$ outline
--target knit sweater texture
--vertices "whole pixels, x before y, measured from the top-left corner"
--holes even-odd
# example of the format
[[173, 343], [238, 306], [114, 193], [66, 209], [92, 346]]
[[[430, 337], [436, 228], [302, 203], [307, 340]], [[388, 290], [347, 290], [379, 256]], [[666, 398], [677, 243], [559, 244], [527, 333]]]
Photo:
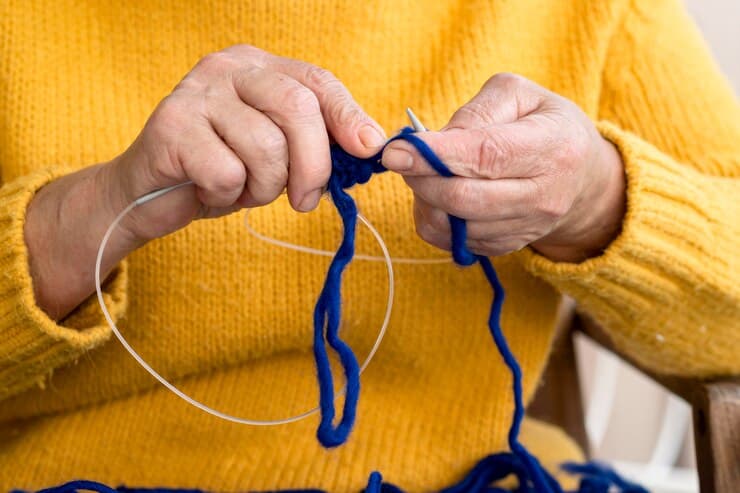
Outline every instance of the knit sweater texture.
[[[417, 0], [192, 1], [152, 0], [148, 2], [0, 1], [0, 490], [42, 488], [76, 478], [95, 479], [112, 485], [190, 487], [219, 491], [312, 487], [357, 492], [373, 469], [410, 491], [432, 491], [459, 479], [481, 456], [503, 449], [512, 411], [510, 376], [496, 352], [486, 326], [491, 293], [479, 269], [461, 269], [450, 263], [396, 266], [396, 297], [388, 335], [363, 377], [357, 424], [346, 446], [324, 451], [315, 439], [316, 417], [282, 427], [251, 427], [220, 421], [183, 403], [145, 374], [114, 339], [92, 296], [62, 321], [53, 321], [35, 304], [23, 232], [26, 207], [37, 190], [57, 177], [119, 155], [136, 136], [154, 107], [203, 55], [240, 42], [330, 69], [389, 134], [405, 124], [403, 109], [410, 105], [427, 125], [437, 129], [496, 72], [516, 72], [578, 103], [622, 154], [627, 178], [627, 211], [620, 234], [601, 255], [577, 264], [551, 262], [528, 249], [493, 260], [508, 294], [501, 325], [523, 369], [525, 396], [532, 397], [548, 355], [563, 293], [604, 326], [620, 349], [659, 374], [710, 376], [740, 373], [740, 200], [740, 106], [679, 1]], [[244, 231], [242, 213], [199, 222], [131, 253], [105, 285], [107, 304], [129, 342], [158, 370], [187, 392], [225, 412], [257, 419], [275, 419], [314, 408], [318, 392], [311, 355], [311, 314], [329, 260], [264, 244]], [[362, 212], [378, 227], [394, 257], [447, 258], [414, 235], [412, 194], [399, 176], [387, 173], [352, 191]], [[385, 309], [388, 282], [383, 264], [357, 260], [345, 275], [343, 335], [362, 360], [374, 341]], [[335, 249], [342, 230], [335, 212], [325, 200], [316, 212], [298, 215], [283, 199], [249, 214], [252, 226], [265, 235], [311, 247]], [[548, 465], [579, 453], [558, 430], [531, 420], [525, 427], [525, 441]], [[380, 251], [369, 233], [358, 231], [357, 252], [376, 256]]]

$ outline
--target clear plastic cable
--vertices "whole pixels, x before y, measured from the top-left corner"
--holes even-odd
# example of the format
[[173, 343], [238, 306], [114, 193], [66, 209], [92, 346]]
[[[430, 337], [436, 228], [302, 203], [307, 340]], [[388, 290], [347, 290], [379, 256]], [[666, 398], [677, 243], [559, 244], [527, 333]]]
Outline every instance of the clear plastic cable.
[[[246, 209], [244, 217], [244, 224], [249, 234], [262, 241], [276, 246], [304, 253], [329, 257], [333, 257], [335, 252], [327, 250], [318, 249], [288, 242], [264, 235], [253, 228], [249, 222], [249, 214], [252, 210]], [[414, 264], [418, 265], [427, 264], [445, 264], [453, 262], [451, 257], [429, 258], [428, 259], [420, 258], [390, 257], [391, 262], [399, 264]], [[352, 260], [359, 260], [379, 262], [387, 261], [387, 256], [375, 256], [363, 254], [355, 254]], [[376, 231], [375, 232], [365, 219], [360, 219], [371, 228], [376, 238], [380, 238]]]
[[[302, 413], [285, 418], [272, 420], [258, 420], [239, 417], [219, 411], [191, 397], [176, 387], [150, 366], [133, 348], [121, 334], [109, 312], [104, 300], [101, 285], [100, 270], [105, 249], [110, 237], [122, 219], [135, 208], [181, 187], [192, 184], [192, 182], [186, 182], [181, 184], [152, 192], [137, 199], [128, 205], [114, 220], [108, 228], [102, 239], [98, 249], [95, 267], [95, 285], [98, 301], [105, 317], [112, 331], [121, 344], [136, 361], [159, 382], [183, 400], [207, 413], [222, 419], [236, 423], [260, 426], [280, 425], [298, 421], [318, 412], [318, 406]], [[382, 258], [363, 256], [367, 260], [380, 260], [386, 263], [389, 283], [387, 303], [383, 321], [374, 344], [360, 368], [360, 374], [365, 370], [376, 353], [385, 335], [389, 322], [393, 304], [394, 292], [394, 275], [392, 261], [386, 245], [379, 233], [365, 217], [358, 213], [358, 218], [370, 231], [378, 242], [383, 254]], [[261, 235], [248, 226], [245, 215], [245, 222], [249, 232], [261, 240], [284, 247], [312, 254], [334, 256], [333, 252], [316, 251], [296, 245], [288, 244]], [[345, 392], [344, 386], [338, 393], [336, 397], [342, 396]]]

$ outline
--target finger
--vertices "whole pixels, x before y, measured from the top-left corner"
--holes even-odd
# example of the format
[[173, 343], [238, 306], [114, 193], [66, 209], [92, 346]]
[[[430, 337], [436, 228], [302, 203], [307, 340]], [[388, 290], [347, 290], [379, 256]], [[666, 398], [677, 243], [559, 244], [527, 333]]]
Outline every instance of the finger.
[[208, 56], [199, 64], [201, 71], [222, 73], [226, 71], [232, 72], [235, 66], [248, 64], [283, 73], [289, 76], [314, 92], [318, 100], [327, 128], [338, 144], [351, 154], [360, 157], [368, 157], [380, 150], [386, 139], [383, 129], [357, 104], [343, 84], [331, 72], [308, 63], [276, 56], [252, 46], [242, 44], [233, 46]]
[[483, 180], [460, 177], [435, 177], [406, 177], [406, 182], [420, 198], [431, 205], [455, 216], [465, 219], [490, 221], [525, 216], [532, 212], [537, 201], [537, 186], [532, 180], [524, 179]]
[[225, 216], [237, 211], [243, 207], [237, 202], [229, 206], [223, 207], [213, 207], [202, 205], [198, 211], [193, 219], [196, 220], [214, 218]]
[[416, 231], [419, 237], [428, 243], [439, 248], [447, 251], [451, 250], [451, 232], [449, 222], [449, 216], [442, 210], [431, 205], [419, 196], [415, 194], [413, 211]]
[[287, 140], [289, 160], [288, 194], [291, 205], [297, 210], [308, 211], [316, 207], [320, 198], [322, 188], [328, 181], [331, 171], [331, 162], [329, 152], [329, 139], [317, 98], [312, 91], [287, 75], [256, 67], [250, 67], [232, 75], [234, 85], [240, 98], [247, 104], [264, 113], [282, 130]]
[[484, 127], [489, 125], [511, 123], [537, 110], [548, 93], [544, 88], [521, 76], [508, 73], [499, 73], [488, 79], [479, 92], [468, 102], [455, 112], [443, 130], [455, 128], [463, 129]]
[[359, 157], [369, 157], [380, 150], [387, 140], [383, 128], [367, 114], [354, 99], [343, 83], [336, 78], [330, 71], [307, 63], [285, 59], [281, 59], [276, 64], [277, 69], [289, 75], [313, 91], [318, 100], [325, 123], [332, 137], [346, 152]]
[[227, 145], [231, 148], [245, 165], [247, 174], [246, 186], [238, 201], [242, 207], [254, 207], [270, 203], [282, 193], [288, 181], [288, 144], [285, 136], [279, 127], [267, 116], [244, 103], [233, 93], [225, 91], [224, 93], [215, 95], [207, 102], [209, 118], [214, 128]]
[[[515, 123], [468, 129], [453, 129], [437, 132], [422, 132], [415, 135], [425, 142], [450, 170], [456, 176], [487, 179], [518, 178], [535, 176], [546, 163], [543, 158], [555, 144], [555, 138], [548, 133], [544, 125], [535, 118], [519, 120]], [[382, 163], [389, 169], [405, 176], [433, 176], [437, 174], [422, 155], [409, 143], [400, 139], [387, 144], [382, 157]]]
[[236, 155], [221, 139], [205, 119], [194, 123], [188, 129], [181, 133], [181, 141], [178, 146], [178, 160], [187, 176], [197, 187], [197, 194], [199, 199], [205, 206], [217, 208], [232, 206], [242, 193], [245, 185], [246, 173], [243, 163]]
[[484, 240], [470, 239], [466, 244], [469, 250], [478, 255], [491, 256], [503, 256], [523, 249], [531, 243], [520, 237], [516, 236], [498, 237]]
[[[542, 237], [546, 232], [546, 225], [540, 224], [527, 217], [517, 217], [493, 221], [466, 221], [466, 244], [474, 253], [486, 255], [500, 255], [521, 249]], [[448, 214], [442, 210], [431, 205], [417, 195], [414, 202], [414, 216], [417, 234], [425, 241], [439, 248], [450, 251], [451, 247], [451, 229]]]

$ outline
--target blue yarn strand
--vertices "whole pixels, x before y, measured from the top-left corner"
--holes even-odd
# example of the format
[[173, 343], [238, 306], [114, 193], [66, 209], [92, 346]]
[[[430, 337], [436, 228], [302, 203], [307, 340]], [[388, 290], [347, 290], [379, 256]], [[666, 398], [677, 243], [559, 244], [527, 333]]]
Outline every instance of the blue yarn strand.
[[607, 465], [596, 461], [592, 461], [582, 464], [568, 462], [561, 465], [562, 469], [571, 474], [580, 475], [581, 479], [578, 492], [583, 493], [608, 493], [613, 485], [623, 493], [649, 493], [647, 489], [635, 483], [629, 481], [623, 478], [615, 471]]
[[[525, 414], [521, 369], [505, 338], [500, 323], [505, 293], [489, 257], [475, 255], [466, 246], [467, 235], [465, 219], [449, 215], [452, 238], [452, 256], [457, 265], [467, 266], [479, 263], [493, 290], [493, 300], [488, 322], [489, 330], [500, 355], [511, 373], [514, 402], [514, 411], [508, 437], [510, 453], [495, 454], [485, 458], [474, 468], [463, 482], [444, 491], [448, 493], [479, 491], [490, 491], [488, 486], [491, 482], [513, 474], [520, 480], [516, 491], [523, 493], [562, 493], [562, 488], [540, 463], [519, 441], [520, 427]], [[346, 265], [343, 249], [346, 244], [353, 246], [356, 223], [349, 220], [349, 210], [357, 211], [354, 202], [342, 189], [366, 182], [372, 174], [386, 171], [380, 162], [381, 152], [366, 161], [352, 157], [336, 146], [332, 151], [333, 163], [333, 175], [329, 185], [329, 190], [345, 225], [344, 237], [336, 258], [341, 258], [341, 269], [334, 271], [330, 268], [325, 287], [329, 286], [333, 294], [329, 300], [337, 306], [317, 305], [317, 310], [327, 310], [339, 318], [339, 306], [342, 297], [339, 292], [341, 272]], [[327, 340], [338, 353], [343, 364], [348, 391], [343, 416], [338, 427], [332, 430], [331, 423], [334, 417], [333, 401], [334, 397], [331, 373], [323, 344], [322, 317], [317, 317], [315, 328], [315, 348], [321, 393], [322, 420], [319, 429], [319, 440], [326, 446], [337, 446], [345, 441], [351, 429], [356, 413], [356, 406], [359, 395], [359, 372], [355, 372], [356, 358], [346, 358], [352, 366], [344, 365], [343, 355], [336, 347], [345, 348], [330, 320], [327, 329]], [[388, 142], [401, 139], [410, 143], [439, 175], [450, 178], [455, 176], [425, 142], [417, 136], [407, 127]], [[367, 491], [371, 492], [377, 489], [379, 474], [372, 473]], [[349, 403], [349, 388], [357, 391]], [[613, 478], [606, 478], [607, 483], [620, 486]], [[328, 375], [329, 385], [321, 380]], [[321, 431], [330, 430], [332, 434], [326, 434]], [[601, 476], [609, 476], [602, 471]]]
[[[354, 425], [360, 389], [359, 364], [352, 350], [339, 336], [339, 327], [341, 320], [341, 281], [343, 272], [354, 255], [354, 244], [356, 232], [357, 210], [354, 199], [344, 190], [358, 184], [364, 184], [375, 174], [387, 171], [381, 163], [382, 150], [369, 158], [363, 159], [352, 156], [336, 145], [331, 147], [332, 172], [327, 189], [343, 222], [343, 235], [341, 243], [328, 269], [324, 285], [314, 310], [314, 335], [313, 348], [318, 377], [321, 418], [317, 433], [318, 440], [325, 448], [335, 447], [345, 443]], [[335, 399], [334, 384], [326, 343], [339, 355], [346, 383], [346, 391], [342, 416], [338, 424], [334, 426], [335, 412], [334, 403]], [[407, 140], [430, 157], [430, 164], [442, 175], [452, 177], [452, 173], [423, 141], [413, 134], [413, 129], [405, 128], [402, 132], [387, 142], [399, 139]], [[465, 231], [465, 222], [458, 219], [455, 224], [464, 249]], [[469, 257], [475, 258], [468, 252]]]
[[94, 491], [100, 493], [117, 493], [116, 490], [98, 482], [81, 480], [71, 481], [63, 485], [57, 487], [41, 490], [37, 493], [75, 493], [80, 490], [85, 490]]
[[[354, 240], [357, 211], [354, 201], [341, 187], [338, 180], [332, 179], [329, 183], [329, 190], [344, 225], [344, 236], [341, 244], [329, 267], [325, 283], [315, 307], [314, 316], [314, 352], [317, 368], [320, 397], [321, 421], [316, 435], [324, 447], [335, 447], [345, 442], [354, 424], [360, 387], [358, 362], [352, 350], [339, 336], [339, 327], [341, 320], [341, 277], [344, 270], [354, 255]], [[346, 383], [346, 392], [342, 417], [338, 425], [334, 427], [334, 385], [325, 340], [339, 356], [344, 371]]]
[[[158, 488], [131, 488], [124, 486], [120, 486], [112, 488], [100, 482], [84, 480], [74, 480], [58, 486], [40, 490], [36, 493], [76, 493], [84, 491], [89, 491], [99, 493], [203, 493], [201, 489], [180, 489]], [[11, 493], [27, 493], [22, 490], [11, 490]], [[324, 493], [318, 490], [314, 490], [318, 493]]]
[[[351, 348], [340, 338], [342, 274], [354, 256], [357, 213], [355, 201], [345, 190], [356, 184], [366, 183], [373, 175], [386, 171], [381, 162], [382, 151], [367, 159], [355, 158], [337, 146], [331, 146], [332, 172], [328, 185], [329, 193], [342, 220], [344, 230], [341, 243], [328, 269], [324, 285], [315, 305], [313, 350], [316, 363], [321, 416], [316, 436], [324, 447], [336, 447], [347, 440], [356, 418], [360, 389], [359, 364]], [[508, 439], [510, 451], [493, 454], [481, 459], [460, 482], [441, 491], [447, 493], [563, 493], [561, 486], [519, 440], [521, 424], [525, 414], [521, 369], [504, 335], [500, 323], [505, 293], [490, 258], [472, 253], [467, 247], [466, 220], [450, 215], [453, 260], [460, 266], [480, 265], [493, 291], [493, 299], [488, 321], [488, 327], [497, 349], [511, 374], [514, 408]], [[566, 472], [582, 476], [577, 493], [610, 493], [614, 487], [622, 493], [648, 493], [645, 489], [622, 478], [607, 465], [591, 462], [584, 464], [567, 463], [561, 466]], [[199, 490], [173, 489], [134, 489], [121, 486], [115, 489], [92, 481], [72, 481], [59, 486], [42, 490], [37, 493], [75, 493], [84, 490], [100, 493], [203, 493]], [[425, 142], [408, 127], [387, 142], [401, 139], [410, 142], [439, 175], [450, 178], [455, 176]], [[338, 355], [346, 382], [346, 392], [341, 419], [335, 426], [334, 382], [326, 343]], [[400, 488], [384, 482], [379, 472], [372, 472], [363, 493], [403, 493]], [[513, 474], [518, 479], [518, 485], [513, 491], [490, 485]], [[316, 489], [284, 490], [280, 493], [324, 493]], [[25, 493], [19, 489], [10, 493]]]

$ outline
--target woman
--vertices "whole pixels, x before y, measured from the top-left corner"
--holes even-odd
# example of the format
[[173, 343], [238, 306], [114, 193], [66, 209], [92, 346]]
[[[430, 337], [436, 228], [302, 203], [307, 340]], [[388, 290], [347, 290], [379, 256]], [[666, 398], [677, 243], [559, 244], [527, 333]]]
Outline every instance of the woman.
[[[511, 412], [510, 378], [484, 328], [491, 293], [478, 270], [459, 270], [451, 264], [397, 265], [396, 302], [387, 340], [364, 376], [357, 423], [346, 445], [326, 451], [314, 439], [315, 419], [281, 427], [253, 428], [219, 421], [181, 403], [147, 375], [114, 343], [94, 297], [93, 264], [102, 233], [127, 203], [146, 192], [190, 180], [195, 182], [135, 210], [112, 240], [103, 263], [107, 304], [128, 340], [181, 388], [234, 415], [267, 419], [298, 413], [315, 401], [315, 378], [304, 351], [310, 342], [309, 314], [326, 269], [322, 261], [249, 240], [234, 210], [256, 207], [249, 220], [264, 234], [329, 249], [335, 246], [337, 222], [328, 204], [302, 219], [290, 212], [315, 210], [330, 173], [329, 144], [333, 140], [351, 154], [366, 158], [383, 147], [386, 129], [400, 128], [408, 105], [435, 131], [419, 134], [458, 177], [439, 178], [410, 146], [397, 141], [384, 149], [383, 164], [391, 170], [353, 193], [398, 257], [439, 258], [437, 247], [449, 248], [448, 213], [468, 220], [468, 247], [492, 258], [508, 291], [502, 325], [524, 372], [525, 396], [531, 396], [548, 353], [562, 292], [604, 325], [620, 348], [658, 373], [704, 376], [740, 372], [737, 237], [740, 107], [677, 0], [650, 2], [376, 2], [334, 2], [156, 2], [143, 10], [117, 3], [4, 4], [0, 9], [2, 127], [0, 209], [0, 431], [0, 490], [42, 488], [80, 477], [116, 484], [196, 488], [220, 491], [315, 487], [335, 491], [359, 491], [372, 469], [411, 491], [437, 490], [461, 477], [481, 456], [504, 448]], [[356, 263], [346, 281], [345, 336], [360, 355], [371, 346], [385, 301], [386, 274], [377, 264]], [[579, 452], [559, 431], [532, 420], [525, 425], [525, 442], [550, 467]], [[374, 243], [360, 237], [357, 250], [373, 253]]]

